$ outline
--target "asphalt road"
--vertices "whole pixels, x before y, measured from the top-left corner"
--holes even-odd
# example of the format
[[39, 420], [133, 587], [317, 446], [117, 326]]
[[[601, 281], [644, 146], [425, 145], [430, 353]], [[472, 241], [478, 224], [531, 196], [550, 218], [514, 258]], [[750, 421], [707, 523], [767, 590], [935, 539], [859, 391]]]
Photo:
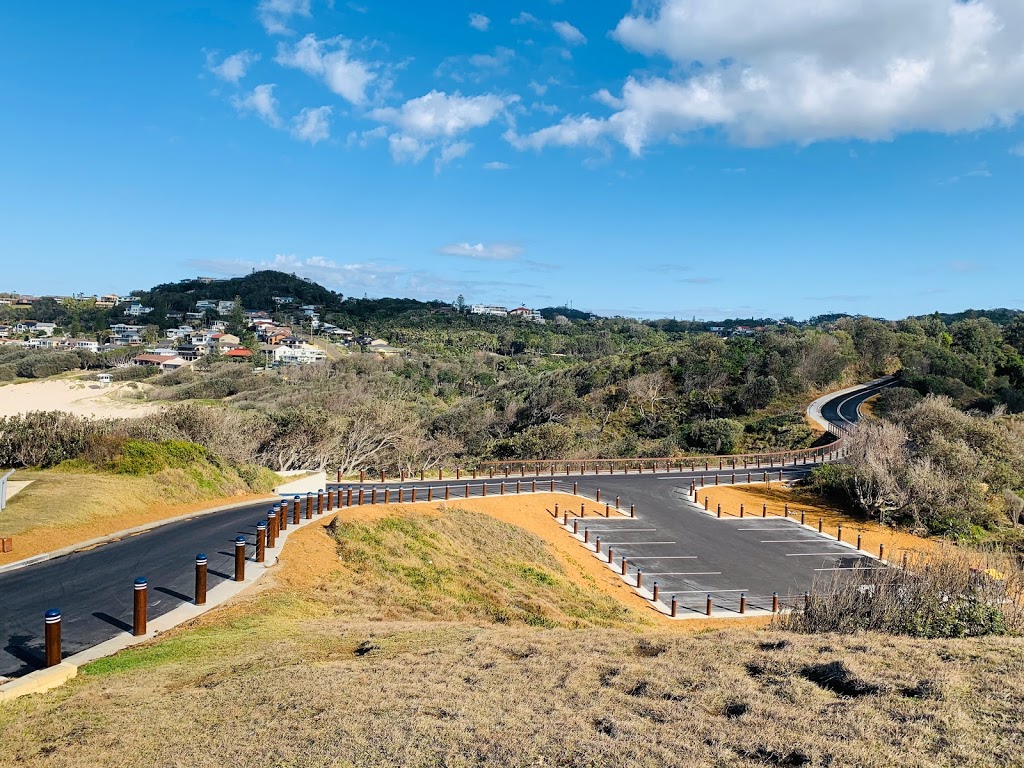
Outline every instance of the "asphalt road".
[[[848, 568], [859, 556], [804, 529], [773, 519], [719, 520], [684, 506], [680, 497], [692, 478], [705, 474], [710, 483], [716, 473], [727, 483], [732, 472], [709, 472], [557, 478], [559, 489], [569, 492], [575, 479], [582, 494], [592, 496], [599, 487], [605, 498], [621, 496], [623, 505], [636, 504], [638, 518], [587, 518], [585, 525], [620, 557], [626, 555], [631, 577], [641, 567], [645, 586], [657, 579], [663, 596], [676, 592], [682, 608], [701, 609], [709, 592], [718, 606], [736, 605], [740, 591], [746, 591], [751, 608], [771, 601], [771, 592], [801, 594], [825, 568]], [[205, 552], [209, 559], [209, 587], [232, 577], [234, 537], [246, 535], [252, 557], [256, 522], [266, 517], [268, 503], [193, 518], [55, 559], [0, 574], [0, 676], [14, 677], [43, 665], [43, 613], [54, 606], [63, 612], [63, 650], [66, 657], [131, 629], [133, 581], [141, 575], [149, 580], [149, 617], [153, 619], [192, 599], [195, 554]], [[823, 409], [824, 417], [839, 425], [856, 422], [858, 404], [874, 394], [873, 390], [828, 403]], [[787, 480], [805, 473], [808, 467], [785, 468]], [[499, 493], [500, 480], [488, 481], [488, 494]], [[465, 483], [452, 484], [454, 494], [461, 495]], [[505, 485], [508, 493], [515, 491], [514, 478]], [[431, 484], [405, 483], [405, 489]], [[531, 487], [529, 479], [521, 482], [524, 491]], [[481, 493], [478, 480], [471, 494]], [[538, 491], [551, 483], [541, 480]]]

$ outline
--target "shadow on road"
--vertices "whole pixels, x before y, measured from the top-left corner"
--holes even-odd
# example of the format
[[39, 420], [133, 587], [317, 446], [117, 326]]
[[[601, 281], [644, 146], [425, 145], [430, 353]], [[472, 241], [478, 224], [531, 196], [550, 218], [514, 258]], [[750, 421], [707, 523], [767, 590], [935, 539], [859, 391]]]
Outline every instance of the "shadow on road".
[[104, 612], [95, 612], [91, 615], [123, 631], [132, 632], [134, 627], [130, 624], [111, 615]]
[[164, 587], [155, 587], [154, 591], [160, 592], [187, 603], [191, 603], [193, 599], [192, 597], [180, 592]]

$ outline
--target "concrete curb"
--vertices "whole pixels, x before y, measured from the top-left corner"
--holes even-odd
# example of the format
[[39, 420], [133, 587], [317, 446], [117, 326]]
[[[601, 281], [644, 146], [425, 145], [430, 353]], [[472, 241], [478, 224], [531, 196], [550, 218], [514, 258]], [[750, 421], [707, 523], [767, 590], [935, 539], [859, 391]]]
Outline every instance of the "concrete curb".
[[172, 629], [196, 618], [218, 607], [261, 580], [268, 570], [277, 565], [284, 545], [291, 534], [319, 521], [323, 524], [337, 515], [341, 510], [332, 511], [309, 519], [302, 518], [298, 525], [291, 523], [286, 531], [280, 532], [274, 547], [266, 549], [266, 562], [262, 563], [246, 560], [246, 579], [241, 582], [226, 580], [209, 590], [206, 604], [202, 606], [186, 603], [148, 622], [146, 635], [136, 637], [129, 633], [122, 634], [63, 659], [61, 664], [50, 668], [38, 670], [15, 679], [0, 686], [0, 702], [9, 701], [22, 696], [50, 690], [59, 686], [76, 676], [81, 666], [151, 640]]
[[0, 566], [0, 574], [72, 554], [117, 540], [149, 531], [168, 525], [212, 514], [239, 509], [249, 506], [276, 500], [276, 496], [269, 495], [245, 501], [192, 512], [130, 528], [41, 554]]

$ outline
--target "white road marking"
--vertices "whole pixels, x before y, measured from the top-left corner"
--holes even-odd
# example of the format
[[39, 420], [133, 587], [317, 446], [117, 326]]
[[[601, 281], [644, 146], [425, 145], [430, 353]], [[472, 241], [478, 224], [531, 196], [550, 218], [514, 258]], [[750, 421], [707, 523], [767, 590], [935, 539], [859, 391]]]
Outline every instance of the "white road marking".
[[731, 592], [750, 592], [746, 589], [717, 589], [713, 590], [698, 590], [678, 591], [673, 594], [709, 594], [707, 593], [715, 594]]
[[584, 530], [588, 530], [592, 533], [597, 532], [655, 532], [659, 529], [653, 528], [630, 529], [628, 528], [610, 528], [612, 529], [604, 528], [599, 529], [593, 528], [584, 528]]
[[862, 557], [865, 556], [857, 553], [833, 552], [825, 552], [823, 553], [790, 553], [786, 554], [787, 557], [798, 556], [828, 556], [841, 557], [850, 554], [854, 556]]
[[820, 539], [814, 539], [809, 538], [805, 539], [800, 539], [778, 540], [761, 540], [760, 543], [820, 543]]
[[616, 544], [621, 546], [626, 545], [664, 545], [677, 544], [677, 541], [649, 541], [645, 542], [641, 541], [642, 542], [612, 542], [612, 544]]
[[856, 570], [860, 571], [871, 570], [886, 570], [885, 566], [875, 567], [867, 567], [857, 565], [859, 566], [824, 568], [816, 568], [815, 571], [833, 571]]
[[671, 576], [680, 575], [686, 576], [695, 575], [721, 575], [722, 572], [645, 572], [644, 576], [666, 576], [673, 575]]
[[641, 556], [639, 557], [627, 557], [628, 562], [633, 562], [637, 560], [648, 559], [655, 559], [659, 560], [672, 559], [697, 559], [697, 556]]

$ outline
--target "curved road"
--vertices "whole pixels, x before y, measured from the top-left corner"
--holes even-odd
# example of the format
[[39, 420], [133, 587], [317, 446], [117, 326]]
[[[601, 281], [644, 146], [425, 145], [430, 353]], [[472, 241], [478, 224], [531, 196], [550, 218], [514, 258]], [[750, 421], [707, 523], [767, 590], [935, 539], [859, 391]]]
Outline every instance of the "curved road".
[[[254, 549], [255, 523], [266, 516], [269, 503], [258, 504], [189, 519], [33, 565], [0, 573], [0, 677], [14, 677], [42, 666], [42, 615], [47, 608], [58, 607], [63, 611], [63, 652], [67, 657], [131, 629], [134, 578], [144, 575], [150, 583], [149, 618], [157, 617], [192, 599], [195, 554], [204, 551], [209, 556], [209, 587], [232, 577], [234, 537], [246, 535], [250, 557]], [[813, 579], [819, 552], [831, 551], [820, 538], [814, 539], [809, 552], [781, 553], [748, 530], [762, 525], [714, 519], [683, 505], [681, 494], [696, 473], [677, 472], [652, 475], [578, 477], [581, 492], [592, 497], [599, 486], [606, 497], [621, 496], [623, 505], [637, 504], [638, 520], [609, 518], [602, 533], [594, 520], [594, 533], [629, 555], [633, 570], [639, 563], [646, 574], [660, 574], [662, 593], [678, 590], [683, 607], [690, 596], [702, 604], [705, 591], [716, 593], [717, 604], [727, 605], [742, 589], [751, 595], [752, 607], [772, 592], [803, 591]], [[857, 421], [859, 404], [878, 391], [876, 386], [852, 395], [838, 396], [821, 407], [826, 420], [840, 428]], [[829, 556], [848, 563], [850, 550], [837, 550]], [[571, 491], [572, 477], [558, 479], [559, 490]], [[803, 474], [807, 469], [786, 468], [788, 478]], [[500, 481], [489, 482], [489, 493], [496, 494]], [[779, 538], [803, 540], [805, 533]], [[730, 470], [705, 474], [729, 477]], [[406, 489], [428, 484], [406, 483]], [[789, 548], [806, 549], [799, 541]]]

